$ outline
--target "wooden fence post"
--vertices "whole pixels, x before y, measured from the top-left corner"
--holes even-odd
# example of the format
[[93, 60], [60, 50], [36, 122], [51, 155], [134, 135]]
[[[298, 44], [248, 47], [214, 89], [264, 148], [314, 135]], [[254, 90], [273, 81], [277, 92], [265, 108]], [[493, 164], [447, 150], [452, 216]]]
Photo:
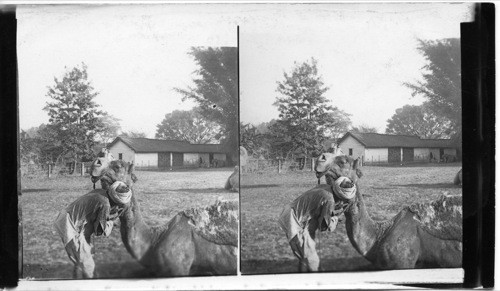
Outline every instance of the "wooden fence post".
[[281, 159], [278, 159], [278, 173], [281, 173]]
[[314, 172], [315, 165], [315, 161], [314, 158], [311, 158], [311, 171]]
[[84, 176], [85, 168], [83, 161], [81, 164], [81, 176]]
[[51, 176], [51, 164], [48, 164], [47, 170], [48, 169], [47, 175], [49, 179]]

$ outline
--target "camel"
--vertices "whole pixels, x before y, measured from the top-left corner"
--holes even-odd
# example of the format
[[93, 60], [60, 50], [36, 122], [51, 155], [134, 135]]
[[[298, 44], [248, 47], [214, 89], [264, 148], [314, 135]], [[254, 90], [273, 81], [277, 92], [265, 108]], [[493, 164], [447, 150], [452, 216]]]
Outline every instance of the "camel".
[[239, 150], [240, 155], [239, 158], [239, 165], [235, 166], [233, 173], [231, 174], [227, 180], [224, 188], [227, 190], [232, 190], [230, 191], [238, 192], [239, 190], [239, 177], [240, 171], [245, 172], [246, 167], [248, 158], [248, 153], [246, 149], [240, 145]]
[[[400, 269], [426, 267], [446, 267], [453, 268], [462, 266], [462, 202], [460, 196], [451, 196], [443, 195], [431, 203], [422, 203], [404, 207], [398, 214], [391, 219], [381, 222], [373, 221], [367, 211], [362, 194], [358, 185], [355, 197], [349, 203], [345, 211], [347, 234], [351, 243], [358, 252], [379, 269]], [[323, 175], [327, 175], [327, 181], [333, 181], [337, 179], [340, 173], [349, 177], [354, 176], [353, 172], [359, 171], [358, 165], [359, 159], [355, 160], [346, 156], [326, 153], [319, 156], [315, 169], [318, 179]]]
[[454, 184], [457, 185], [462, 185], [463, 178], [462, 173], [462, 167], [457, 173], [454, 179]]
[[[238, 220], [238, 202], [218, 201], [213, 205], [206, 208], [192, 209], [180, 212], [164, 225], [153, 227], [148, 226], [142, 216], [139, 203], [136, 198], [133, 189], [134, 179], [130, 179], [133, 172], [133, 164], [114, 160], [106, 168], [101, 165], [100, 170], [91, 172], [98, 175], [92, 177], [93, 183], [99, 177], [106, 188], [117, 179], [126, 183], [130, 189], [123, 189], [123, 191], [133, 190], [130, 204], [125, 207], [120, 217], [120, 229], [122, 240], [128, 252], [142, 265], [158, 277], [204, 275], [235, 275], [237, 266]], [[126, 179], [119, 175], [125, 169], [127, 175]]]
[[241, 171], [244, 172], [245, 172], [247, 168], [248, 158], [248, 151], [242, 146], [240, 146], [239, 149], [239, 167], [241, 167]]
[[227, 190], [232, 190], [230, 191], [238, 192], [239, 190], [239, 167], [237, 166], [235, 166], [234, 171], [227, 180], [224, 188]]

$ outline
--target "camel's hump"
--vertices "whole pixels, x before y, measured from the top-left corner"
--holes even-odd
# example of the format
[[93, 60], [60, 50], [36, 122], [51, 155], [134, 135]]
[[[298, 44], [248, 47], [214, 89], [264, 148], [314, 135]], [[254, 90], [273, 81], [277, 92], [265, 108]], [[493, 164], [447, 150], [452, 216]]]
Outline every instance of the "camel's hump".
[[430, 203], [422, 203], [409, 206], [409, 210], [415, 214], [414, 218], [420, 222], [423, 229], [430, 233], [432, 235], [439, 238], [447, 240], [455, 240], [462, 241], [463, 232], [462, 231], [462, 196], [457, 196], [441, 195], [438, 199]]
[[232, 201], [218, 201], [214, 204], [205, 208], [194, 208], [184, 211], [183, 214], [190, 219], [190, 223], [194, 226], [195, 231], [200, 235], [206, 239], [217, 244], [226, 245], [231, 245], [237, 247], [238, 243], [238, 202]]

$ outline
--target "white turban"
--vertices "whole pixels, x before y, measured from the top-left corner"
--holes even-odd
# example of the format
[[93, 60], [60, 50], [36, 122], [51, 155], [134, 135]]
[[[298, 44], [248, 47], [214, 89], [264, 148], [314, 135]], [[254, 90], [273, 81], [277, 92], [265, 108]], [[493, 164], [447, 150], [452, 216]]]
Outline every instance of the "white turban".
[[340, 198], [344, 199], [349, 200], [353, 199], [355, 196], [356, 190], [356, 186], [354, 183], [353, 187], [349, 188], [342, 188], [340, 185], [345, 181], [351, 181], [349, 178], [342, 176], [336, 180], [334, 185], [333, 187], [335, 194], [337, 194]]
[[[131, 199], [132, 195], [132, 190], [128, 187], [126, 183], [120, 181], [116, 181], [110, 186], [108, 190], [108, 194], [110, 197], [115, 203], [123, 205], [129, 203]], [[117, 188], [121, 186], [124, 187], [130, 191], [126, 192], [121, 192], [117, 191]]]

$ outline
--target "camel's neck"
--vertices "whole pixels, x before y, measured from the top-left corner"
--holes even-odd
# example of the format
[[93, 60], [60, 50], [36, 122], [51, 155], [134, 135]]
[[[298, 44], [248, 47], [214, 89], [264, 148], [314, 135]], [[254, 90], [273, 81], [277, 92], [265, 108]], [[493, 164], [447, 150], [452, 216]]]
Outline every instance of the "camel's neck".
[[121, 226], [121, 232], [122, 240], [128, 252], [136, 259], [140, 261], [149, 249], [152, 243], [151, 229], [144, 221], [139, 208], [139, 205], [134, 195], [131, 198], [130, 206], [125, 209], [123, 214], [120, 216]]
[[352, 244], [361, 255], [370, 260], [373, 255], [371, 251], [377, 242], [377, 238], [381, 230], [379, 223], [373, 221], [370, 217], [368, 213], [361, 193], [358, 186], [355, 200], [348, 210], [345, 212], [346, 220], [346, 228], [348, 236]]

